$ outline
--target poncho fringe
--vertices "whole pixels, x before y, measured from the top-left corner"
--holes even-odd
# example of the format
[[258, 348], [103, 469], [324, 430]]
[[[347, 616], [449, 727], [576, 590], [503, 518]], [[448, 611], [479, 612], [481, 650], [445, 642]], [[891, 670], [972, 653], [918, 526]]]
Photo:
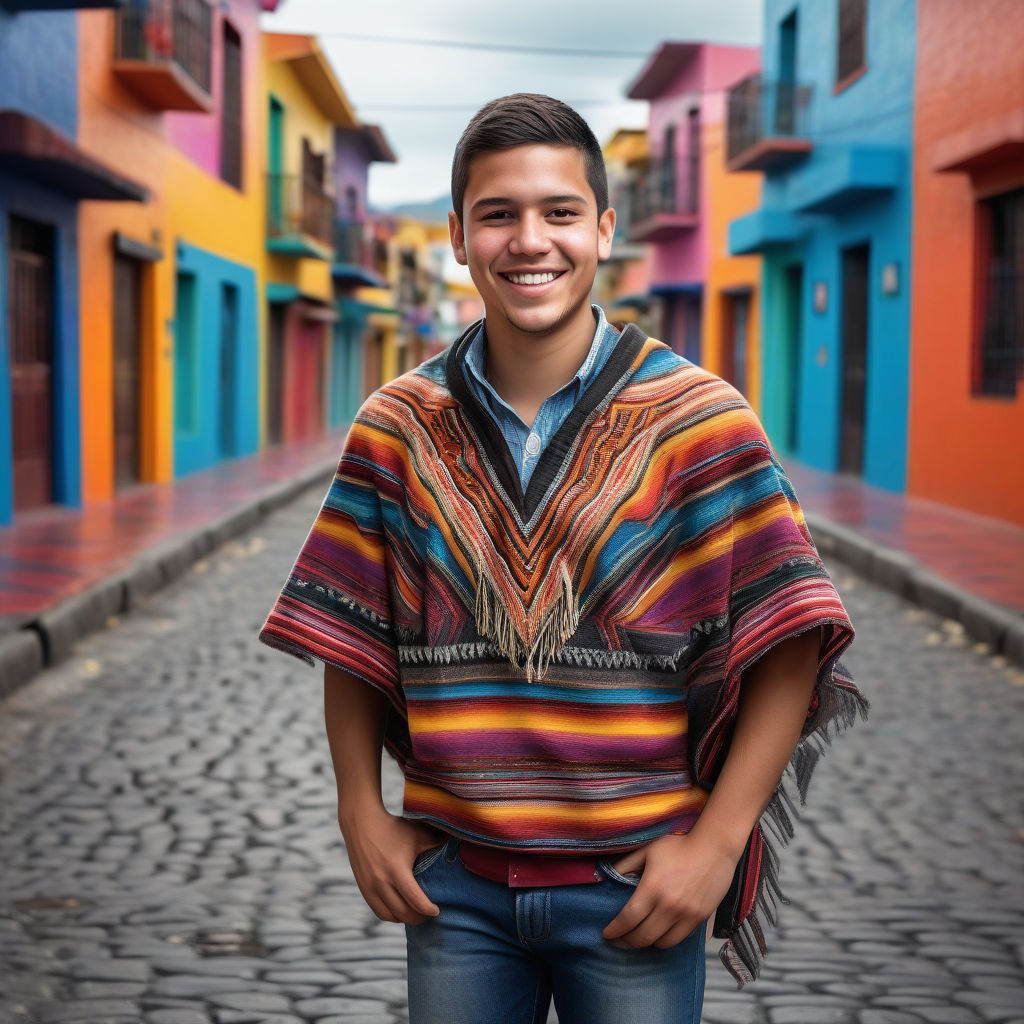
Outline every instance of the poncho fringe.
[[868, 716], [869, 703], [858, 691], [837, 684], [830, 671], [827, 681], [819, 687], [820, 701], [817, 714], [820, 723], [800, 740], [779, 783], [760, 818], [756, 827], [762, 849], [760, 871], [752, 906], [748, 914], [724, 935], [726, 940], [719, 953], [720, 960], [741, 989], [758, 977], [767, 948], [763, 922], [776, 926], [779, 905], [789, 903], [779, 884], [780, 854], [795, 836], [794, 822], [799, 819], [799, 811], [786, 783], [795, 786], [799, 805], [805, 804], [811, 778], [819, 760], [837, 735]]

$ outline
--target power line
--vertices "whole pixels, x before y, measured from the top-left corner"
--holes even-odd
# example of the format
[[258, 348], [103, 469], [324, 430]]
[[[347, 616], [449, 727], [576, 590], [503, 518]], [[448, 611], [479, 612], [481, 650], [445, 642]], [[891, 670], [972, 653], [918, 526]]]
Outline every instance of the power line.
[[[476, 104], [423, 104], [419, 105], [399, 104], [388, 104], [370, 103], [357, 105], [360, 111], [367, 110], [391, 112], [468, 112], [476, 111], [486, 101]], [[566, 104], [572, 107], [617, 106], [632, 102], [625, 98], [612, 99], [564, 100]]]
[[337, 31], [323, 31], [314, 33], [319, 38], [342, 38], [362, 41], [476, 50], [554, 56], [568, 56], [614, 58], [634, 60], [649, 57], [653, 50], [637, 51], [625, 51], [621, 49], [603, 49], [548, 47], [540, 47], [517, 44], [489, 43], [466, 40], [444, 40], [376, 35]]

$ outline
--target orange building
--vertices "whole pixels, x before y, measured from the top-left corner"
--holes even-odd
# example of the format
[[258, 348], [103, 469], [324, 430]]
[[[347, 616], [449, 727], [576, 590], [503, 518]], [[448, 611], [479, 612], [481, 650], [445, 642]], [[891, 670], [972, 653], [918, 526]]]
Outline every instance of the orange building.
[[1024, 524], [1024, 69], [1019, 48], [1024, 35], [1024, 5], [1018, 0], [974, 0], [969, 4], [921, 3], [918, 10], [913, 197], [913, 250], [911, 294], [911, 375], [908, 490], [916, 495]]

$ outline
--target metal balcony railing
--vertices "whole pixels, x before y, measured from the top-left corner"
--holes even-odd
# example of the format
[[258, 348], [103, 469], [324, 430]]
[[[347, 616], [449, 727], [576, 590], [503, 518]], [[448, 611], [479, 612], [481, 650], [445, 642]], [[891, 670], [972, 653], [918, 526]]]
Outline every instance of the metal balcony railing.
[[754, 74], [738, 83], [729, 90], [727, 108], [727, 162], [731, 162], [763, 143], [780, 139], [803, 139], [808, 135], [811, 88], [791, 80], [769, 81], [763, 79], [760, 74]]
[[652, 164], [648, 171], [633, 181], [629, 189], [629, 212], [631, 228], [640, 225], [658, 214], [667, 214], [680, 216], [697, 215], [698, 209], [697, 172], [690, 164], [679, 164], [663, 161]]
[[342, 221], [334, 223], [334, 259], [336, 263], [353, 265], [373, 270], [372, 248], [365, 236], [364, 224], [360, 222]]
[[116, 13], [115, 60], [136, 61], [157, 65], [173, 61], [186, 73], [203, 92], [209, 94], [211, 89], [212, 28], [213, 24], [212, 7], [206, 0], [134, 0]]
[[270, 239], [301, 235], [308, 236], [330, 247], [334, 245], [333, 221], [334, 217], [334, 197], [326, 191], [320, 183], [299, 175], [267, 174], [267, 234]]

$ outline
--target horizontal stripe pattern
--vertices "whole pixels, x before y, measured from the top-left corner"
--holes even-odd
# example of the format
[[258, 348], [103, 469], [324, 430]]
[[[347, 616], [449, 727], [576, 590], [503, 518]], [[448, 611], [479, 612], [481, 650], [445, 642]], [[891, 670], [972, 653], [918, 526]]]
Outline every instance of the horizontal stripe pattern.
[[288, 652], [338, 665], [386, 693], [392, 705], [386, 740], [406, 774], [405, 814], [474, 841], [510, 849], [583, 853], [627, 849], [668, 832], [687, 832], [697, 819], [724, 761], [744, 671], [771, 646], [808, 629], [822, 627], [819, 675], [804, 734], [822, 727], [835, 713], [837, 691], [859, 695], [836, 661], [853, 636], [848, 619], [814, 547], [791, 488], [753, 413], [734, 389], [652, 340], [634, 339], [601, 378], [615, 382], [565, 444], [564, 458], [534, 509], [507, 491], [477, 428], [448, 388], [445, 360], [457, 357], [459, 346], [371, 396], [351, 430], [331, 488], [260, 638]]

